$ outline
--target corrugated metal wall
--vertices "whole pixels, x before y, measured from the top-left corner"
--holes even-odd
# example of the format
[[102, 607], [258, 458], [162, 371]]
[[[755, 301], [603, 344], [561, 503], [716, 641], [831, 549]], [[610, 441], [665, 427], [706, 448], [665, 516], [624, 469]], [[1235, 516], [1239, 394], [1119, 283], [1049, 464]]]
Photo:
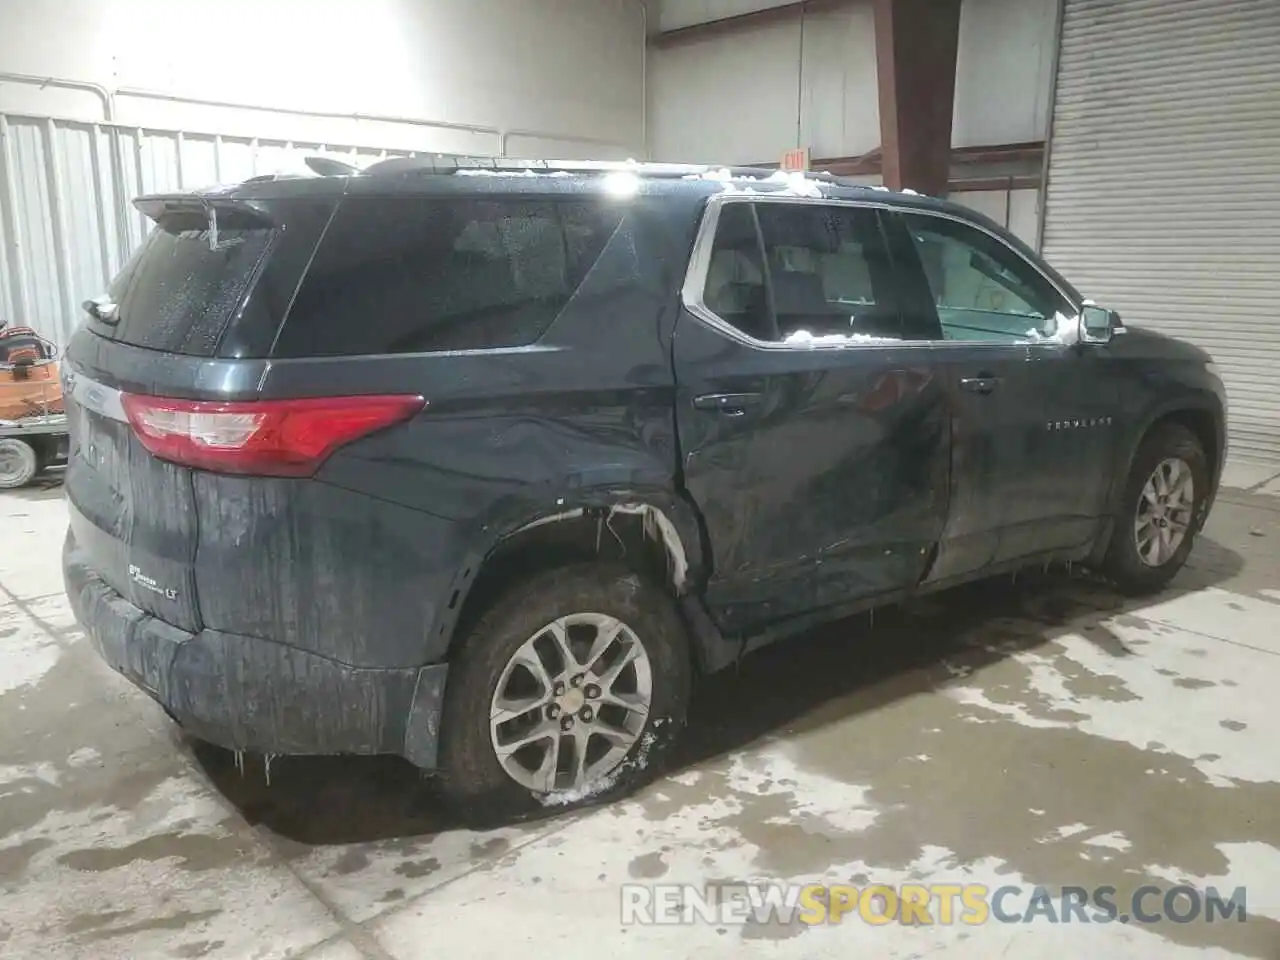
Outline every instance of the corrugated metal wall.
[[1045, 255], [1088, 296], [1119, 310], [1125, 320], [1191, 340], [1210, 351], [1221, 368], [1230, 400], [1230, 448], [1233, 457], [1280, 465], [1280, 392], [1276, 389], [1280, 350], [1276, 305], [1280, 300], [1280, 4], [1273, 0], [1125, 0], [1066, 0], [1048, 176], [1044, 236]]
[[130, 205], [133, 198], [144, 193], [196, 188], [284, 170], [303, 170], [302, 157], [323, 154], [360, 166], [388, 156], [411, 155], [367, 147], [286, 142], [64, 121], [36, 117], [0, 114], [0, 320], [31, 327], [63, 347], [81, 318], [80, 303], [101, 291], [148, 230], [145, 218]]

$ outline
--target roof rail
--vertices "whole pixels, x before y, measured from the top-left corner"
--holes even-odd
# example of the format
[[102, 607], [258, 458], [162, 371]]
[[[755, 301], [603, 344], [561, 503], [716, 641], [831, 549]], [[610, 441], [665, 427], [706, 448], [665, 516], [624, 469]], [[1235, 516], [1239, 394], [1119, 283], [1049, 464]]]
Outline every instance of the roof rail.
[[[625, 161], [559, 160], [525, 159], [505, 157], [439, 157], [394, 158], [377, 162], [364, 169], [364, 173], [371, 176], [420, 175], [443, 175], [474, 172], [507, 173], [518, 175], [525, 172], [578, 174], [628, 172], [644, 177], [674, 179], [727, 170], [730, 179], [766, 179], [779, 173], [776, 169], [745, 166]], [[840, 178], [824, 173], [805, 173], [807, 178], [840, 183]]]

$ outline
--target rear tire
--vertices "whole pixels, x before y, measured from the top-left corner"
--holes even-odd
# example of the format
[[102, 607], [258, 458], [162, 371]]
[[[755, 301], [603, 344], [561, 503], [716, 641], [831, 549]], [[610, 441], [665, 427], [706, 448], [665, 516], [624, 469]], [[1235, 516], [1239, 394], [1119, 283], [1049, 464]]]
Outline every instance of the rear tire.
[[1163, 589], [1184, 565], [1204, 519], [1203, 512], [1209, 489], [1209, 466], [1203, 447], [1194, 434], [1176, 423], [1158, 426], [1143, 441], [1135, 457], [1115, 517], [1109, 546], [1102, 569], [1123, 591], [1139, 596]]
[[637, 574], [619, 565], [592, 563], [554, 569], [510, 590], [484, 615], [462, 643], [450, 666], [441, 724], [439, 788], [447, 804], [470, 819], [509, 820], [546, 808], [561, 811], [609, 800], [635, 789], [655, 774], [683, 728], [692, 678], [687, 636], [671, 598]]
[[0, 438], [0, 489], [15, 489], [26, 485], [32, 481], [39, 471], [39, 459], [36, 452], [30, 444], [18, 438]]

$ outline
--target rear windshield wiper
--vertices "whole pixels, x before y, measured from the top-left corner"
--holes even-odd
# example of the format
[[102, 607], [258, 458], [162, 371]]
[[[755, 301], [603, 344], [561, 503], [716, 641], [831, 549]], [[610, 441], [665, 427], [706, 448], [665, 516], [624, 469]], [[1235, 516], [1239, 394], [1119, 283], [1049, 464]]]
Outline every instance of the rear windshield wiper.
[[105, 295], [101, 295], [82, 302], [82, 308], [95, 320], [103, 324], [113, 326], [119, 322], [118, 305]]
[[236, 237], [225, 240], [219, 240], [218, 211], [214, 204], [204, 204], [208, 226], [208, 244], [210, 252], [220, 252], [243, 242], [243, 237]]

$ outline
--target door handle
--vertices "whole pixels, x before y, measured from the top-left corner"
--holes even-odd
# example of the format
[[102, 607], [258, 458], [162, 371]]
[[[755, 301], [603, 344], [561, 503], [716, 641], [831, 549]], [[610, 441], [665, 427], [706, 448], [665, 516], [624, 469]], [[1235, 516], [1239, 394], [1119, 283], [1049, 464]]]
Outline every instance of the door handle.
[[988, 376], [981, 376], [977, 377], [960, 379], [960, 384], [961, 388], [967, 391], [985, 395], [993, 392], [1001, 382], [999, 378]]
[[727, 416], [742, 416], [751, 408], [758, 406], [763, 400], [763, 395], [759, 393], [724, 393], [722, 394], [707, 394], [696, 396], [693, 400], [693, 406], [697, 409], [702, 410], [715, 411]]

